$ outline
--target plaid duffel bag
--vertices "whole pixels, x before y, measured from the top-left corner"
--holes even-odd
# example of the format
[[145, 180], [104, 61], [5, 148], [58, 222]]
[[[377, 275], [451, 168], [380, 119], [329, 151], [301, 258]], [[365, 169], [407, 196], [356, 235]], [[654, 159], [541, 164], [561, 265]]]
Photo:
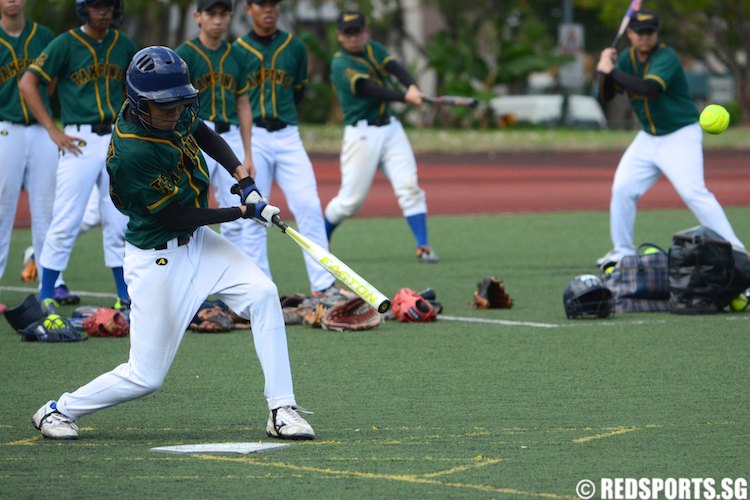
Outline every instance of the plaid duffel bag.
[[610, 269], [602, 270], [602, 283], [612, 291], [616, 312], [661, 312], [668, 311], [670, 294], [669, 283], [669, 261], [668, 252], [658, 245], [645, 243], [639, 246], [637, 255], [625, 256]]

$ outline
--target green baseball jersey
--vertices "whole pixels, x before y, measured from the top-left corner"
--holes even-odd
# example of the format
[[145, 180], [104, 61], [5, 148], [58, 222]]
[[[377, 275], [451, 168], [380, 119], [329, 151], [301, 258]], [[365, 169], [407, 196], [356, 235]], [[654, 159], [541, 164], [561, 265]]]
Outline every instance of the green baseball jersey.
[[347, 125], [351, 125], [363, 119], [370, 120], [393, 115], [390, 105], [386, 102], [372, 97], [362, 97], [356, 96], [355, 91], [356, 82], [360, 79], [366, 78], [382, 87], [390, 84], [389, 78], [390, 74], [385, 68], [385, 64], [394, 58], [381, 43], [373, 41], [367, 41], [363, 53], [352, 53], [341, 48], [335, 54], [331, 66], [331, 77], [336, 89], [344, 115], [344, 120]]
[[153, 248], [176, 237], [192, 234], [192, 229], [168, 230], [154, 216], [173, 201], [182, 205], [203, 208], [208, 207], [209, 177], [207, 165], [193, 134], [202, 121], [196, 119], [188, 127], [169, 132], [148, 130], [123, 118], [129, 106], [125, 105], [117, 119], [108, 152], [106, 165], [110, 176], [110, 194], [116, 208], [129, 217], [125, 240], [140, 248]]
[[307, 81], [307, 51], [302, 41], [290, 34], [278, 30], [270, 44], [259, 43], [250, 33], [237, 39], [233, 44], [237, 57], [246, 75], [247, 85], [254, 120], [276, 119], [292, 125], [297, 124], [298, 119], [293, 90], [300, 89]]
[[689, 91], [688, 83], [676, 52], [670, 47], [659, 43], [645, 62], [639, 61], [634, 47], [621, 53], [616, 62], [617, 68], [631, 75], [655, 81], [661, 86], [662, 92], [655, 98], [629, 93], [630, 102], [634, 111], [641, 123], [643, 130], [652, 135], [665, 135], [698, 121], [698, 111]]
[[48, 84], [56, 77], [58, 78], [57, 92], [60, 100], [62, 121], [66, 124], [96, 123], [114, 120], [125, 97], [124, 88], [124, 79], [127, 66], [138, 49], [131, 39], [117, 29], [110, 29], [104, 40], [99, 42], [90, 37], [80, 27], [68, 31], [56, 37], [44, 50], [37, 60], [27, 69], [39, 76], [42, 81]]
[[200, 91], [200, 110], [199, 115], [201, 119], [216, 122], [224, 122], [239, 125], [239, 121], [236, 108], [236, 97], [247, 93], [247, 85], [245, 76], [233, 52], [231, 43], [224, 41], [217, 50], [208, 49], [200, 41], [198, 37], [179, 46], [176, 51], [189, 67], [192, 84]]
[[[18, 88], [18, 82], [26, 70], [49, 43], [53, 40], [54, 36], [50, 29], [45, 26], [27, 20], [21, 34], [16, 37], [9, 35], [0, 27], [0, 121], [28, 124], [37, 122], [29, 110]], [[49, 103], [46, 88], [40, 84], [40, 93], [45, 106], [49, 112]]]

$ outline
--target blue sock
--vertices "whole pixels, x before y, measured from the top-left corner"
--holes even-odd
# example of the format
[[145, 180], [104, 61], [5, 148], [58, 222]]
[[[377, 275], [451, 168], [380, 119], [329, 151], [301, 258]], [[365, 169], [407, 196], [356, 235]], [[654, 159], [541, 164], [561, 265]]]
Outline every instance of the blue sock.
[[422, 213], [406, 217], [406, 219], [416, 240], [417, 247], [429, 246], [427, 234], [427, 218], [426, 213]]
[[335, 229], [338, 225], [339, 224], [334, 224], [330, 222], [326, 217], [324, 221], [327, 238], [330, 242], [331, 236], [331, 235]]
[[57, 279], [61, 272], [61, 271], [44, 268], [42, 268], [41, 277], [40, 300], [41, 301], [45, 300], [43, 299], [53, 298], [54, 290]]
[[127, 286], [124, 279], [124, 274], [123, 267], [113, 267], [112, 270], [115, 282], [118, 298], [125, 300], [129, 300], [129, 295], [127, 290]]

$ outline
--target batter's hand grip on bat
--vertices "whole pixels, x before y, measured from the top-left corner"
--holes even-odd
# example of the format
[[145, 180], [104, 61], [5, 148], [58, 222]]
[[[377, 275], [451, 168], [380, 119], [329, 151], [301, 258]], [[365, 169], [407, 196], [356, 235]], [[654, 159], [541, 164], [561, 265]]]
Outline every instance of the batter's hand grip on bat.
[[282, 233], [286, 233], [286, 229], [288, 228], [288, 225], [282, 221], [280, 217], [278, 215], [274, 215], [272, 218], [272, 223], [281, 229]]

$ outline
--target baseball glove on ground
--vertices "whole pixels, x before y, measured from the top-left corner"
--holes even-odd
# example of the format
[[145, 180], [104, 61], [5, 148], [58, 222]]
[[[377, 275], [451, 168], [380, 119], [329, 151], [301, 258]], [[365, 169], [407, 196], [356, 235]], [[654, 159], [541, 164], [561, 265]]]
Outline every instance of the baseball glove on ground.
[[403, 322], [428, 322], [433, 321], [437, 318], [437, 314], [430, 302], [426, 300], [414, 290], [407, 288], [401, 288], [395, 295], [391, 304], [391, 308], [394, 319]]
[[481, 309], [503, 308], [508, 309], [512, 307], [513, 301], [508, 294], [502, 281], [493, 276], [489, 276], [477, 283], [477, 291], [474, 292], [473, 307]]
[[123, 337], [129, 335], [129, 323], [125, 317], [120, 311], [110, 308], [103, 307], [98, 309], [84, 320], [82, 326], [84, 330], [91, 336], [102, 337]]
[[52, 314], [38, 321], [19, 331], [23, 341], [34, 341], [55, 343], [60, 342], [74, 342], [88, 339], [85, 333], [79, 332], [71, 323], [68, 319]]
[[334, 331], [355, 331], [366, 330], [374, 328], [381, 324], [382, 319], [379, 313], [362, 299], [358, 298], [353, 298], [329, 308], [322, 318], [321, 325], [323, 329]]
[[305, 308], [299, 308], [303, 311], [302, 324], [308, 326], [315, 328], [322, 328], [322, 319], [327, 309], [320, 303], [313, 306]]
[[193, 318], [189, 327], [190, 330], [201, 333], [221, 333], [231, 331], [234, 327], [235, 322], [230, 313], [218, 305], [210, 305], [200, 309]]

